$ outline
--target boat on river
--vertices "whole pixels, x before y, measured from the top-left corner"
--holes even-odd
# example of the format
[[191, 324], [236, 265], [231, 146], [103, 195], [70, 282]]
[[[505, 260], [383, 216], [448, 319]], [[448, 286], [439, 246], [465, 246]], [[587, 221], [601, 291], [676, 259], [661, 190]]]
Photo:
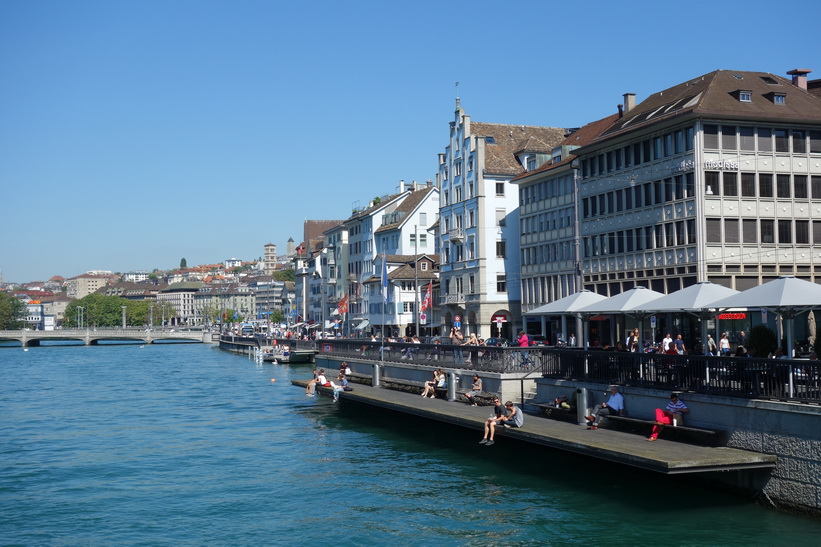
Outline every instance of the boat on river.
[[271, 347], [263, 353], [263, 362], [274, 362], [294, 364], [307, 363], [312, 363], [316, 350], [306, 350], [292, 349], [286, 345], [279, 345]]

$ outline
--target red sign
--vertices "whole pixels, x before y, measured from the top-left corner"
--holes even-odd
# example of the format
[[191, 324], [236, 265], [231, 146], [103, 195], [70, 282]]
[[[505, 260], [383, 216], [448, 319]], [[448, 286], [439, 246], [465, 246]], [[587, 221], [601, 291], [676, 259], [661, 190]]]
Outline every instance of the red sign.
[[507, 322], [508, 320], [507, 316], [504, 314], [496, 314], [498, 315], [493, 315], [491, 319], [491, 322]]
[[458, 315], [454, 317], [454, 321], [456, 322], [460, 322], [461, 320], [460, 315], [459, 317]]
[[746, 319], [746, 313], [742, 312], [737, 313], [723, 313], [718, 315], [718, 320], [733, 320]]

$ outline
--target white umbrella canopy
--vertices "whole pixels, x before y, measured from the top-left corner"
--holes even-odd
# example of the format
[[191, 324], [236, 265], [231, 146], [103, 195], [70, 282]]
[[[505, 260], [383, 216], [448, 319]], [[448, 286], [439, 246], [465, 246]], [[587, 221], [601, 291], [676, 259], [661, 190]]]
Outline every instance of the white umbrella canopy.
[[801, 311], [821, 307], [821, 285], [790, 276], [783, 276], [774, 280], [741, 292], [732, 296], [718, 300], [712, 303], [711, 308], [768, 308], [776, 310], [782, 310]]
[[714, 309], [713, 302], [739, 293], [739, 291], [709, 282], [700, 282], [649, 302], [643, 306], [646, 311], [658, 312], [677, 311], [687, 311], [696, 312]]
[[582, 313], [613, 314], [621, 313], [633, 315], [644, 313], [645, 309], [650, 309], [645, 305], [666, 295], [652, 290], [645, 287], [637, 286], [614, 296], [576, 310], [577, 312]]
[[573, 294], [542, 306], [533, 310], [527, 312], [523, 315], [556, 315], [573, 313], [584, 307], [592, 305], [608, 298], [586, 289]]
[[[783, 276], [774, 280], [741, 292], [735, 295], [714, 302], [712, 306], [716, 308], [768, 308], [787, 319], [787, 356], [793, 357], [793, 323], [796, 313], [821, 307], [821, 285], [790, 276]], [[793, 393], [791, 384], [789, 392]]]

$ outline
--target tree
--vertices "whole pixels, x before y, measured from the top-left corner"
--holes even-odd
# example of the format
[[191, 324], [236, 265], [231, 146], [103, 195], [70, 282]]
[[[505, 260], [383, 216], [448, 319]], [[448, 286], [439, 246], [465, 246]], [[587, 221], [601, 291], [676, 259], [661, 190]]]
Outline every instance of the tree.
[[292, 268], [287, 270], [281, 270], [274, 272], [273, 278], [277, 281], [288, 281], [293, 282], [295, 279], [295, 272]]
[[185, 258], [182, 258], [180, 262], [180, 269], [186, 269], [187, 267], [187, 262]]
[[275, 310], [271, 312], [270, 319], [271, 323], [276, 324], [281, 323], [285, 321], [284, 313], [280, 310]]
[[15, 329], [22, 328], [23, 324], [22, 320], [25, 310], [25, 304], [21, 301], [4, 292], [0, 292], [0, 329]]

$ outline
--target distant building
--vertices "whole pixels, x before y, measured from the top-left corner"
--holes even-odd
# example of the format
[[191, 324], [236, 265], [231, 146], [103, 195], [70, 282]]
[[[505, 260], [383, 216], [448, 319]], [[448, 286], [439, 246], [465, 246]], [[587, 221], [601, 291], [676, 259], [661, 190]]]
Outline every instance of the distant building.
[[175, 308], [175, 315], [169, 318], [165, 318], [167, 324], [174, 325], [192, 325], [196, 323], [195, 296], [204, 284], [200, 282], [184, 282], [171, 284], [157, 294], [157, 300], [161, 302], [168, 302]]
[[224, 261], [224, 266], [226, 270], [229, 270], [243, 266], [242, 265], [242, 261], [233, 257]]
[[129, 272], [123, 275], [122, 281], [127, 282], [138, 283], [143, 282], [148, 280], [149, 276], [149, 272], [144, 270]]
[[267, 275], [273, 275], [273, 274], [277, 267], [277, 246], [271, 242], [264, 245], [263, 266], [262, 271]]
[[103, 274], [94, 274], [86, 273], [66, 280], [66, 291], [68, 296], [76, 299], [80, 299], [99, 290], [101, 288], [109, 284], [116, 282], [117, 276], [111, 273]]

